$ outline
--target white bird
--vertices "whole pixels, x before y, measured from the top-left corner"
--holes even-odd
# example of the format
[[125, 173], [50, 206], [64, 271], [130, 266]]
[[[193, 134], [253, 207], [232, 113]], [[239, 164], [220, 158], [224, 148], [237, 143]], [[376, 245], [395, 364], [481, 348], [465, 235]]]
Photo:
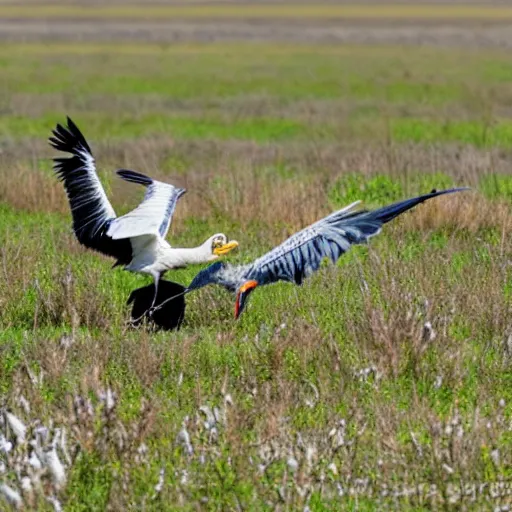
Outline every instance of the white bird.
[[116, 172], [122, 179], [145, 186], [147, 190], [144, 198], [138, 207], [124, 216], [118, 217], [108, 199], [96, 173], [95, 161], [87, 141], [72, 120], [68, 116], [66, 128], [58, 123], [49, 140], [51, 146], [56, 149], [73, 155], [66, 158], [54, 158], [54, 170], [64, 185], [71, 208], [74, 232], [78, 240], [82, 245], [117, 259], [114, 266], [123, 265], [125, 270], [152, 275], [155, 285], [155, 294], [150, 310], [154, 307], [158, 291], [158, 283], [163, 274], [168, 270], [194, 264], [210, 262], [228, 253], [239, 244], [235, 241], [231, 241], [222, 233], [216, 234], [207, 239], [202, 245], [192, 248], [174, 248], [165, 240], [178, 199], [185, 193], [185, 189], [155, 180], [137, 172], [123, 169]]

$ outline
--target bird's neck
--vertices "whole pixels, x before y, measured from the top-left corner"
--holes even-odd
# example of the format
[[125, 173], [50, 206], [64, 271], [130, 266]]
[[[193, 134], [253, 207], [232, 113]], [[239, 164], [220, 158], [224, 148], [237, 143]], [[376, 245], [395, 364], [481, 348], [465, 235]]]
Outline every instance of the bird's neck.
[[211, 257], [211, 253], [202, 246], [191, 248], [173, 248], [169, 250], [165, 259], [169, 264], [170, 267], [175, 266], [182, 266], [190, 264], [204, 263], [208, 262]]

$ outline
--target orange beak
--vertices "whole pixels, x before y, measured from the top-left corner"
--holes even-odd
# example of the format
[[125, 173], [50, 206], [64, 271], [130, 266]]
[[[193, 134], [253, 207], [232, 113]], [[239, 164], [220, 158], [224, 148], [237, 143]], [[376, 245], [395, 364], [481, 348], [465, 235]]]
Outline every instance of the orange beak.
[[252, 291], [258, 286], [258, 282], [254, 280], [249, 280], [244, 283], [239, 289], [236, 296], [235, 307], [235, 319], [239, 319], [238, 318], [244, 309], [247, 298]]

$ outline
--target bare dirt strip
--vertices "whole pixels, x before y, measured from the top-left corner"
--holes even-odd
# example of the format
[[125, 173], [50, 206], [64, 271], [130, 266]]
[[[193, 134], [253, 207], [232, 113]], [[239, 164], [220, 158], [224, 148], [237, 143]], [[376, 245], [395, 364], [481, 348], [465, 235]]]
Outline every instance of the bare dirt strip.
[[181, 42], [248, 41], [262, 41], [346, 44], [388, 44], [486, 48], [512, 48], [512, 22], [457, 22], [447, 21], [427, 22], [415, 20], [404, 21], [382, 20], [357, 21], [257, 20], [252, 21], [230, 20], [200, 21], [190, 20], [142, 21], [88, 20], [43, 20], [1, 19], [0, 24], [0, 41], [24, 42], [79, 41], [141, 41], [166, 43]]

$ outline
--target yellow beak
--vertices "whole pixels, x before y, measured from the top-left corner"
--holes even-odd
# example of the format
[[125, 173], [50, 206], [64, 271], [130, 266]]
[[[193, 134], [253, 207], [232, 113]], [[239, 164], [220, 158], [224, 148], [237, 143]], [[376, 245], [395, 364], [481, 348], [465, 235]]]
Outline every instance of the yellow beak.
[[231, 241], [219, 247], [213, 249], [213, 253], [218, 256], [222, 256], [227, 254], [234, 249], [239, 246], [238, 242], [236, 241]]

